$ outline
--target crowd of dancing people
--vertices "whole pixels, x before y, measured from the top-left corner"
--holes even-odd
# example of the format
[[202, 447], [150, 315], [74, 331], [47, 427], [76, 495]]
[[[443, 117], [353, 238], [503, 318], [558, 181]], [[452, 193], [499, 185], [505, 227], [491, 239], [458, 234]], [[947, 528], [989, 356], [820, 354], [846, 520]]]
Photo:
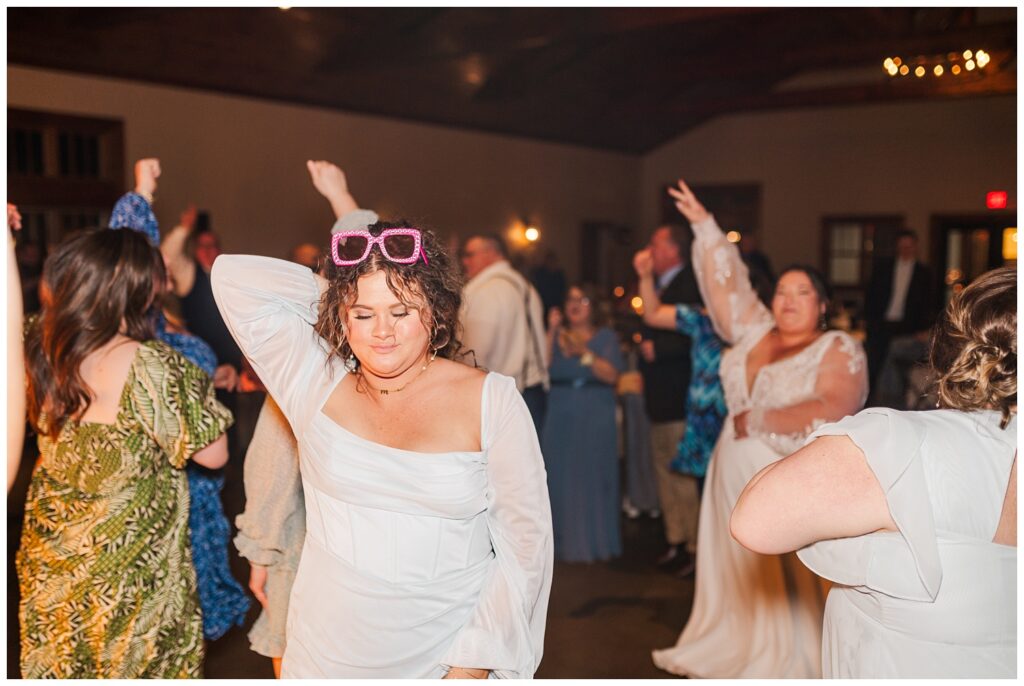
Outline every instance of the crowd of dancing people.
[[[262, 608], [248, 639], [281, 678], [531, 678], [541, 664], [554, 563], [589, 564], [623, 555], [623, 517], [660, 517], [665, 547], [657, 566], [694, 584], [693, 605], [674, 647], [652, 646], [654, 664], [673, 675], [705, 678], [1014, 677], [1016, 666], [1016, 272], [1007, 266], [979, 276], [938, 312], [912, 231], [899, 234], [895, 258], [876, 265], [866, 307], [867, 343], [832, 325], [832, 290], [813, 265], [790, 265], [777, 274], [752, 242], [732, 243], [684, 180], [668, 189], [681, 221], [657, 228], [632, 259], [641, 306], [628, 333], [604, 292], [566, 279], [552, 253], [533, 270], [517, 269], [500, 234], [479, 233], [454, 248], [431, 229], [360, 207], [340, 166], [309, 160], [305, 173], [331, 210], [320, 244], [297, 245], [290, 260], [224, 253], [193, 207], [163, 233], [152, 209], [163, 174], [157, 159], [135, 164], [135, 186], [111, 209], [109, 227], [76, 231], [51, 248], [38, 275], [38, 309], [22, 299], [13, 250], [8, 263], [9, 397], [8, 446], [8, 490], [16, 474], [25, 419], [38, 445], [17, 556], [23, 678], [201, 678], [205, 645], [244, 622], [253, 599]], [[912, 392], [898, 365], [927, 359], [936, 410], [893, 409]], [[230, 451], [242, 453], [245, 502], [233, 535], [221, 498]], [[250, 564], [246, 590], [228, 566], [231, 546]], [[8, 204], [8, 224], [16, 237], [21, 215]]]

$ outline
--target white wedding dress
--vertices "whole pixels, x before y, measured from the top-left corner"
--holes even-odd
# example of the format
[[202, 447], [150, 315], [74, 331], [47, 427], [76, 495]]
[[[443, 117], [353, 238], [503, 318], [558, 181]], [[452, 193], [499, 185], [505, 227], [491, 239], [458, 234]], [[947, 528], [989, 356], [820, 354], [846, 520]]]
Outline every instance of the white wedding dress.
[[220, 256], [212, 271], [213, 290], [221, 313], [241, 349], [286, 416], [298, 442], [308, 530], [289, 605], [282, 678], [440, 678], [452, 666], [490, 669], [493, 677], [531, 678], [540, 662], [553, 562], [551, 517], [544, 466], [531, 417], [512, 379], [491, 372], [483, 382], [481, 452], [420, 453], [387, 447], [351, 434], [320, 410], [345, 373], [341, 362], [327, 362], [326, 345], [314, 330], [320, 293], [314, 275], [305, 267], [264, 257]]
[[[830, 330], [795, 355], [763, 366], [749, 389], [745, 365], [750, 350], [775, 326], [771, 312], [758, 300], [736, 246], [727, 241], [712, 217], [694, 225], [693, 263], [697, 281], [717, 333], [730, 347], [722, 356], [720, 372], [729, 413], [709, 465], [699, 519], [694, 602], [688, 622], [674, 648], [653, 651], [655, 665], [675, 674], [706, 678], [812, 678], [821, 676], [820, 650], [825, 589], [822, 582], [793, 556], [765, 556], [748, 551], [732, 538], [729, 528], [730, 515], [744, 486], [762, 468], [801, 447], [806, 436], [820, 425], [859, 411], [867, 395], [866, 363], [862, 347], [846, 333]], [[733, 417], [748, 410], [749, 438], [735, 439]]]

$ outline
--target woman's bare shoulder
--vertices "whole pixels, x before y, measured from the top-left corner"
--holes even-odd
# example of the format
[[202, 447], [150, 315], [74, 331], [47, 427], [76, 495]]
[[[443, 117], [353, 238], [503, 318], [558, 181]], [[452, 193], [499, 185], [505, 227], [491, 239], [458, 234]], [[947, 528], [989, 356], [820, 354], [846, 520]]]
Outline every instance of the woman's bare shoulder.
[[485, 371], [459, 362], [438, 358], [431, 365], [437, 368], [436, 383], [444, 384], [451, 392], [461, 394], [468, 393], [478, 397], [482, 391], [484, 382], [487, 375]]
[[482, 384], [487, 372], [484, 370], [464, 363], [442, 358], [438, 358], [431, 364], [438, 367], [448, 379], [455, 381], [463, 381], [476, 380]]

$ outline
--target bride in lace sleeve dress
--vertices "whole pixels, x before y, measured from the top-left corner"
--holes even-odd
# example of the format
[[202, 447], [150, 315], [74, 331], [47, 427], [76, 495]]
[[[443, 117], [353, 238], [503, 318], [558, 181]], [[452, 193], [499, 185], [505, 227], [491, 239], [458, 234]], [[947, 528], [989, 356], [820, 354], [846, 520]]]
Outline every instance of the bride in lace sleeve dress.
[[720, 371], [729, 413], [709, 467], [700, 511], [695, 592], [691, 615], [675, 647], [653, 651], [655, 665], [674, 674], [706, 678], [813, 678], [821, 676], [821, 633], [825, 591], [820, 580], [792, 556], [765, 556], [750, 552], [730, 537], [729, 516], [747, 481], [762, 468], [799, 448], [812, 430], [860, 410], [868, 393], [865, 360], [861, 346], [843, 331], [826, 331], [827, 288], [817, 271], [808, 267], [791, 267], [779, 275], [770, 311], [758, 300], [736, 246], [728, 242], [715, 221], [682, 180], [670, 193], [694, 230], [693, 263], [697, 281], [716, 331], [730, 348], [723, 354]]

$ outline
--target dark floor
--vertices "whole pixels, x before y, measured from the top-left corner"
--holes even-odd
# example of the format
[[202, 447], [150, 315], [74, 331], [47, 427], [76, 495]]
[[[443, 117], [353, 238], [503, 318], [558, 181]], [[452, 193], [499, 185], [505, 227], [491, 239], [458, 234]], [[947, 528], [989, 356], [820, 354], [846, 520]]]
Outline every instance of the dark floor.
[[[665, 678], [671, 676], [653, 667], [650, 656], [651, 649], [672, 646], [688, 615], [693, 593], [693, 579], [680, 580], [655, 568], [653, 560], [662, 552], [661, 522], [643, 517], [637, 520], [623, 520], [624, 556], [612, 562], [591, 564], [556, 563], [547, 626], [544, 659], [536, 676], [540, 678]], [[205, 673], [207, 678], [273, 678], [270, 661], [249, 650], [246, 633], [259, 612], [255, 601], [245, 626], [234, 629], [220, 639], [207, 645]], [[7, 677], [18, 678], [17, 580], [14, 569], [14, 557], [20, 532], [23, 503], [33, 460], [28, 449], [18, 481], [8, 497], [7, 634]], [[224, 498], [225, 508], [231, 521], [244, 506], [239, 459], [229, 463]], [[231, 550], [231, 563], [237, 578], [246, 584], [249, 565]]]

